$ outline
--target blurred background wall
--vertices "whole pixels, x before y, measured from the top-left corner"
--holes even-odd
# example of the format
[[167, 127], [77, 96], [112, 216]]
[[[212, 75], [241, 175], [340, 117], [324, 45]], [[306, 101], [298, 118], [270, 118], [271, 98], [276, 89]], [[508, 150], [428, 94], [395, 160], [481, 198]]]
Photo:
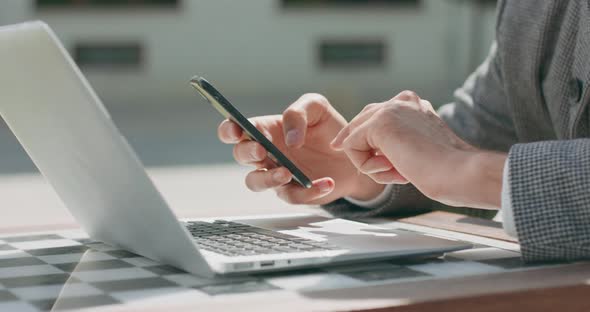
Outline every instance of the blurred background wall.
[[[248, 116], [278, 113], [305, 92], [321, 92], [349, 119], [370, 102], [387, 100], [405, 88], [414, 90], [437, 106], [452, 100], [452, 92], [485, 57], [494, 34], [495, 1], [459, 0], [125, 0], [1, 0], [0, 5], [0, 25], [39, 19], [48, 23], [62, 40], [109, 110], [118, 126], [148, 166], [192, 165], [231, 161], [231, 149], [215, 140], [216, 127], [221, 119], [186, 83], [195, 74], [202, 75], [212, 82]], [[7, 128], [0, 127], [0, 174], [36, 170]]]

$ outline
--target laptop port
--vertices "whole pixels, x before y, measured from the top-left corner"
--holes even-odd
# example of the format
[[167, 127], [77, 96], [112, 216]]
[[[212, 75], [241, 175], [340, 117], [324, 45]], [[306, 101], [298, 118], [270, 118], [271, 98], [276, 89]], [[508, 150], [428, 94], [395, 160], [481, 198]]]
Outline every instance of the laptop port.
[[262, 261], [260, 264], [260, 266], [261, 268], [266, 267], [270, 267], [274, 266], [274, 261]]
[[241, 270], [252, 269], [254, 267], [254, 263], [238, 263], [234, 264], [234, 269], [237, 270]]

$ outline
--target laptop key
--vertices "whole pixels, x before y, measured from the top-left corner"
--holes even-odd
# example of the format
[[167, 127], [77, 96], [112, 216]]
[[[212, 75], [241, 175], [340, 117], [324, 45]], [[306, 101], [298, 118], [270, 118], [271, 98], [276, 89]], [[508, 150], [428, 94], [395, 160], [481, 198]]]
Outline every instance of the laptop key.
[[326, 242], [319, 242], [252, 226], [230, 221], [217, 220], [212, 223], [204, 222], [190, 222], [187, 226], [196, 243], [203, 249], [228, 256], [241, 256], [265, 254], [288, 253], [341, 249]]

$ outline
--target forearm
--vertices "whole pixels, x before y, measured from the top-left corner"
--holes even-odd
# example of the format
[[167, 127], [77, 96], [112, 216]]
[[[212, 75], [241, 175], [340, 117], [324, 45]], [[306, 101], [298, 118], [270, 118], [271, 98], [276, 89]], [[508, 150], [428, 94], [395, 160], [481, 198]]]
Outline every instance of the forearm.
[[453, 185], [449, 191], [449, 197], [457, 201], [451, 204], [476, 208], [496, 210], [501, 208], [501, 197], [503, 178], [503, 172], [507, 154], [487, 151], [476, 151], [469, 152], [465, 159], [464, 164], [459, 166], [457, 172], [457, 185]]
[[366, 199], [347, 201], [341, 200], [325, 206], [328, 211], [341, 216], [358, 217], [393, 215], [398, 215], [410, 212], [417, 213], [426, 211], [432, 207], [433, 199], [447, 205], [452, 206], [478, 208], [496, 210], [500, 208], [505, 163], [507, 158], [507, 154], [495, 152], [483, 151], [473, 149], [468, 151], [461, 151], [449, 156], [435, 165], [442, 166], [445, 170], [440, 171], [433, 168], [429, 169], [433, 174], [430, 180], [438, 187], [436, 191], [429, 194], [430, 200], [412, 185], [392, 185], [387, 190], [387, 197], [377, 194], [367, 199], [381, 198], [377, 204], [365, 205]]
[[501, 206], [501, 197], [503, 181], [503, 169], [508, 154], [496, 152], [478, 150], [474, 148], [462, 148], [456, 150], [439, 153], [437, 162], [430, 162], [429, 166], [424, 166], [424, 177], [416, 185], [420, 191], [430, 198], [445, 205], [457, 207], [466, 207], [493, 210], [498, 210]]

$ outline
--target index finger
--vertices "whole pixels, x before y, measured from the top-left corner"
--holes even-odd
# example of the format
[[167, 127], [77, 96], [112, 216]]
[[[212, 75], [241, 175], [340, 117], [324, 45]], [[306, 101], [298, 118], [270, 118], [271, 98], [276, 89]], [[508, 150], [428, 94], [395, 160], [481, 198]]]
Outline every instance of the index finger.
[[366, 123], [353, 130], [352, 133], [343, 141], [342, 146], [344, 151], [355, 167], [360, 170], [371, 158], [375, 156], [375, 151], [374, 147], [370, 145], [367, 135], [368, 135], [368, 129], [369, 125]]
[[342, 129], [340, 131], [332, 141], [330, 145], [333, 149], [338, 151], [343, 149], [343, 143], [356, 128], [361, 125], [367, 120], [372, 117], [375, 112], [379, 109], [380, 105], [374, 104], [369, 104], [356, 116], [352, 119], [350, 123], [348, 124]]

